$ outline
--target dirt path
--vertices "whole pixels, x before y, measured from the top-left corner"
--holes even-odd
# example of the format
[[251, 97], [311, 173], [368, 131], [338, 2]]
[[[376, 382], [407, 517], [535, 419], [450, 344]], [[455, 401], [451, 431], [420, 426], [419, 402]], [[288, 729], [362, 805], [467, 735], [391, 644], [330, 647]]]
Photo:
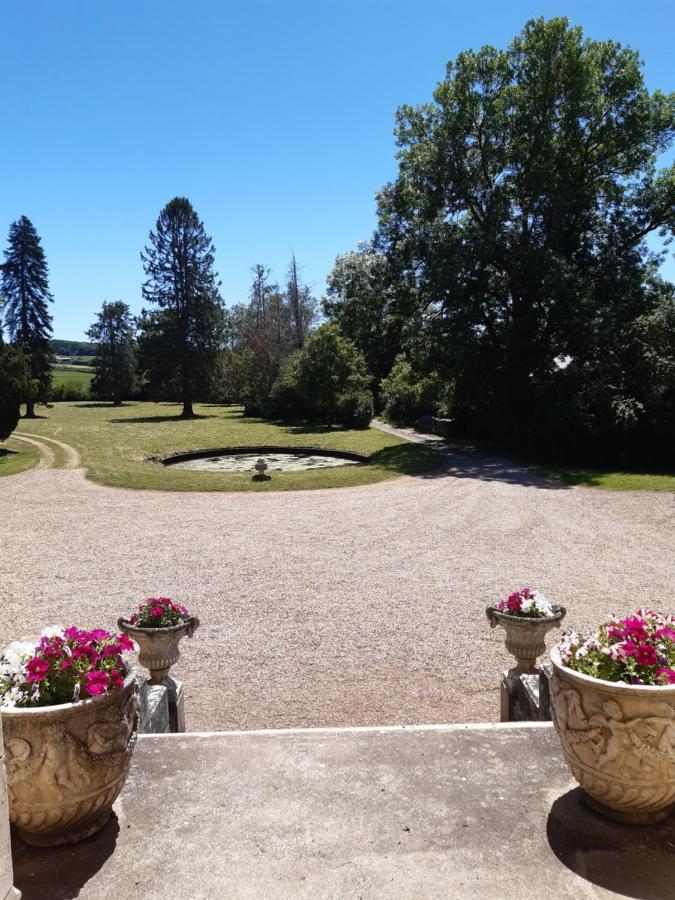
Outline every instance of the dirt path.
[[54, 445], [62, 451], [64, 459], [63, 465], [59, 466], [60, 468], [73, 469], [77, 469], [81, 467], [81, 459], [78, 452], [71, 446], [53, 438], [28, 432], [23, 431], [19, 434], [14, 433], [14, 437], [21, 439], [25, 437], [28, 441], [36, 446], [44, 448], [49, 453], [51, 453], [51, 462], [48, 464], [52, 466], [55, 464], [55, 454], [49, 445]]
[[496, 720], [498, 713], [497, 678], [508, 662], [501, 632], [488, 629], [483, 607], [512, 589], [529, 583], [568, 607], [569, 626], [589, 626], [612, 609], [629, 611], [645, 604], [671, 609], [675, 577], [675, 504], [671, 494], [617, 493], [554, 486], [501, 459], [447, 455], [444, 470], [360, 488], [290, 493], [176, 493], [111, 489], [86, 481], [80, 469], [44, 468], [0, 479], [0, 580], [3, 592], [1, 644], [50, 623], [114, 626], [118, 613], [129, 611], [142, 597], [160, 594], [182, 598], [204, 622], [193, 641], [185, 640], [176, 673], [188, 687], [188, 727], [196, 730]]

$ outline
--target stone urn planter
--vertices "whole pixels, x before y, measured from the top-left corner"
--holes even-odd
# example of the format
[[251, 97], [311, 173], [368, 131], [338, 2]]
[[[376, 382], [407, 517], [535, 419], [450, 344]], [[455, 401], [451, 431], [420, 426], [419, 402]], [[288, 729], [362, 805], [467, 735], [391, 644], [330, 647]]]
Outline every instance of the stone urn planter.
[[139, 650], [139, 663], [150, 671], [149, 683], [161, 685], [167, 682], [170, 670], [180, 657], [179, 642], [185, 636], [192, 637], [199, 626], [199, 619], [192, 615], [176, 625], [164, 627], [139, 627], [122, 618], [117, 621], [119, 629], [137, 643]]
[[129, 674], [120, 690], [74, 703], [28, 708], [7, 708], [2, 711], [10, 818], [21, 838], [30, 845], [47, 846], [77, 842], [101, 829], [110, 817], [113, 805], [127, 778], [137, 731], [137, 689], [135, 679]]
[[566, 761], [573, 775], [583, 790], [589, 805], [613, 820], [633, 824], [651, 824], [665, 819], [675, 807], [675, 685], [639, 685], [601, 680], [564, 666], [558, 647], [551, 651], [552, 666], [551, 697], [554, 724], [559, 735]]
[[493, 606], [488, 606], [485, 612], [492, 628], [500, 626], [506, 631], [506, 649], [516, 658], [516, 665], [507, 672], [507, 681], [512, 682], [517, 681], [521, 675], [537, 673], [536, 659], [546, 652], [545, 636], [551, 629], [559, 627], [566, 614], [566, 608], [556, 605], [552, 616], [533, 618], [508, 614]]

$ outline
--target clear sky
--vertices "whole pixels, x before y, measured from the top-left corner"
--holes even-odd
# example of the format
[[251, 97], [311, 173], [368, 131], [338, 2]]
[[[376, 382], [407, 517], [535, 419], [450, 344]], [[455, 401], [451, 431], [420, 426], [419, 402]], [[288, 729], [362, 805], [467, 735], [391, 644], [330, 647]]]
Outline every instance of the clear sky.
[[[40, 232], [50, 267], [55, 337], [80, 339], [103, 300], [124, 299], [136, 313], [140, 308], [141, 250], [162, 206], [175, 195], [189, 196], [214, 240], [223, 295], [229, 304], [246, 299], [252, 265], [263, 261], [282, 280], [293, 249], [306, 279], [320, 295], [335, 257], [369, 236], [375, 224], [374, 192], [395, 175], [393, 116], [398, 104], [427, 102], [449, 59], [464, 49], [488, 43], [503, 47], [531, 16], [566, 15], [591, 37], [616, 39], [641, 50], [648, 87], [675, 90], [675, 5], [671, 0], [558, 2], [423, 0], [267, 0], [255, 2], [209, 0], [6, 0], [0, 7], [0, 72], [3, 130], [0, 146], [0, 234], [4, 240], [10, 222], [25, 213]], [[675, 281], [675, 263], [671, 258], [664, 271]]]

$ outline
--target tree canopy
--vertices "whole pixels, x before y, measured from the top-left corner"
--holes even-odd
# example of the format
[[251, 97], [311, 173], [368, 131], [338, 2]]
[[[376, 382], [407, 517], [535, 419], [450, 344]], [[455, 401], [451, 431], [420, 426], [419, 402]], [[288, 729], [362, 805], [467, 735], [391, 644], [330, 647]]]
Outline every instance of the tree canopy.
[[[383, 290], [373, 297], [366, 286], [353, 298], [343, 292], [332, 312], [337, 321], [402, 317], [400, 349], [415, 354], [422, 369], [442, 373], [453, 385], [453, 414], [460, 429], [530, 448], [573, 448], [590, 443], [608, 452], [619, 447], [635, 451], [644, 435], [656, 436], [661, 418], [673, 418], [675, 349], [664, 323], [672, 321], [673, 289], [657, 276], [659, 257], [644, 241], [652, 233], [671, 234], [675, 223], [675, 166], [658, 170], [658, 157], [670, 147], [675, 133], [675, 96], [646, 90], [637, 52], [611, 41], [584, 40], [581, 30], [560, 19], [531, 21], [504, 51], [490, 46], [458, 54], [427, 105], [402, 107], [397, 113], [398, 177], [378, 194], [379, 224], [372, 247], [382, 255]], [[331, 281], [343, 282], [344, 259], [339, 261]], [[651, 350], [644, 359], [645, 344], [652, 339]], [[356, 340], [366, 353], [368, 339]]]
[[94, 373], [90, 388], [91, 396], [96, 399], [111, 400], [114, 405], [120, 405], [123, 399], [131, 394], [134, 378], [134, 345], [135, 323], [127, 304], [121, 301], [111, 302], [104, 302], [96, 320], [86, 333], [96, 345], [96, 353], [93, 361]]

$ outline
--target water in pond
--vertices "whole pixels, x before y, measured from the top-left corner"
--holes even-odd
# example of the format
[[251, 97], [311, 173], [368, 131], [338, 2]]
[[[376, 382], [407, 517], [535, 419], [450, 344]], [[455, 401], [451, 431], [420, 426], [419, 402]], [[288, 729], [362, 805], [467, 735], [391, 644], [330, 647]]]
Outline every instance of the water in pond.
[[255, 464], [261, 457], [267, 464], [269, 472], [280, 471], [303, 471], [309, 469], [324, 468], [358, 464], [356, 460], [347, 459], [331, 456], [316, 454], [311, 455], [288, 452], [289, 453], [252, 453], [230, 454], [186, 460], [172, 464], [171, 468], [178, 468], [199, 471], [209, 471], [242, 473], [253, 472]]

